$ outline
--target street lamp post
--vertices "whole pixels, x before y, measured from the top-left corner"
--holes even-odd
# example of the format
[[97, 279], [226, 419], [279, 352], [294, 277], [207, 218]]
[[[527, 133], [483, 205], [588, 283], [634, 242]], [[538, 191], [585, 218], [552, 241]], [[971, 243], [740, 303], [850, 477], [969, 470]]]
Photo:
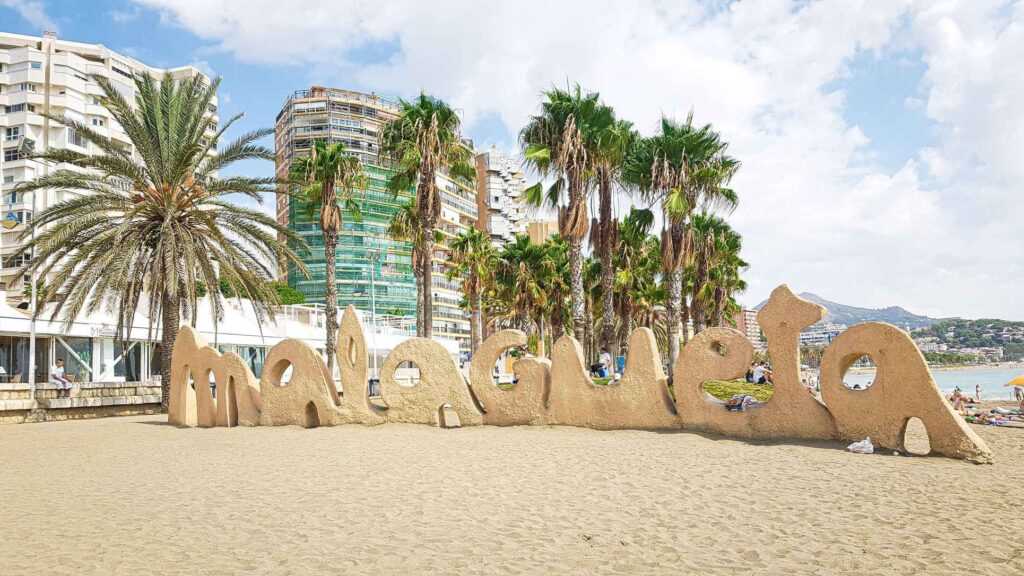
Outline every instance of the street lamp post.
[[[44, 33], [43, 46], [45, 51], [43, 125], [43, 139], [42, 153], [46, 154], [49, 149], [49, 143], [51, 84], [51, 59], [55, 34], [51, 32]], [[36, 398], [36, 327], [37, 305], [37, 279], [34, 271], [30, 277], [30, 331], [28, 371], [29, 375], [30, 399], [34, 402]], [[35, 241], [36, 234], [35, 220], [37, 208], [37, 193], [33, 190], [32, 197], [32, 210], [31, 241]], [[44, 177], [48, 175], [49, 162], [43, 160], [43, 171]]]

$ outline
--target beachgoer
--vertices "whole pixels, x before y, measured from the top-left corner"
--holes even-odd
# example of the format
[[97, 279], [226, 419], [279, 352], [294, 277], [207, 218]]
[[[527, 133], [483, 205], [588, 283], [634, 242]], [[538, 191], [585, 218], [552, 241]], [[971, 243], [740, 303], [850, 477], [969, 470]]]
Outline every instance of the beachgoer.
[[602, 349], [599, 358], [599, 362], [601, 366], [599, 373], [600, 377], [604, 378], [609, 376], [612, 363], [612, 359], [610, 353], [606, 349]]
[[763, 384], [766, 382], [765, 377], [765, 370], [764, 366], [759, 362], [754, 368], [752, 372], [752, 382], [756, 384]]
[[981, 402], [981, 388], [980, 384], [976, 384], [976, 394], [975, 399], [977, 402]]
[[1014, 397], [1016, 401], [1020, 402], [1024, 402], [1024, 387], [1020, 386], [1014, 386]]
[[50, 383], [57, 385], [57, 397], [70, 397], [70, 392], [72, 388], [72, 382], [65, 377], [64, 359], [58, 357], [54, 366], [51, 367], [50, 374]]

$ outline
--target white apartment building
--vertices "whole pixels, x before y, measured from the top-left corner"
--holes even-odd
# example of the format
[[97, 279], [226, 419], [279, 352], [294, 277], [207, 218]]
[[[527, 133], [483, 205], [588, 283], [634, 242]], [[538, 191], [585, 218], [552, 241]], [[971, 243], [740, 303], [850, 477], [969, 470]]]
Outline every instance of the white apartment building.
[[[53, 34], [40, 37], [0, 33], [0, 184], [0, 287], [17, 298], [24, 279], [13, 277], [24, 260], [13, 256], [19, 249], [19, 238], [35, 211], [40, 211], [64, 199], [71, 191], [47, 190], [36, 194], [16, 195], [9, 191], [19, 183], [43, 174], [45, 170], [53, 170], [70, 166], [46, 166], [41, 162], [24, 158], [23, 145], [30, 144], [39, 152], [45, 146], [91, 153], [91, 145], [72, 129], [55, 122], [47, 122], [42, 115], [46, 102], [47, 71], [49, 71], [49, 105], [52, 114], [74, 118], [115, 141], [130, 146], [129, 138], [100, 103], [101, 88], [91, 79], [95, 74], [106, 78], [131, 103], [135, 97], [134, 75], [146, 72], [159, 79], [168, 71], [176, 80], [202, 74], [197, 68], [186, 66], [166, 70], [152, 67], [100, 45], [59, 40]], [[208, 113], [216, 117], [217, 111], [214, 103]], [[49, 124], [48, 138], [44, 138], [44, 127]]]
[[520, 161], [503, 153], [493, 146], [488, 151], [480, 153], [476, 157], [479, 220], [478, 225], [482, 231], [489, 233], [493, 244], [498, 248], [513, 239], [516, 234], [527, 233], [527, 221], [525, 211], [521, 203], [523, 191], [525, 187], [525, 176]]

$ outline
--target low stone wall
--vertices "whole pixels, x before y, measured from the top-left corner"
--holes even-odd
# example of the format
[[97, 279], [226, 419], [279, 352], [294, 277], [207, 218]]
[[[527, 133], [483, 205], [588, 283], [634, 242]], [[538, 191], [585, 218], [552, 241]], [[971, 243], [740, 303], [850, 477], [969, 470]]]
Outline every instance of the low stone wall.
[[35, 401], [31, 397], [31, 389], [27, 383], [12, 383], [0, 384], [0, 424], [78, 419], [158, 413], [160, 409], [160, 385], [152, 382], [91, 382], [75, 383], [69, 398], [58, 398], [58, 387], [48, 382], [36, 384]]

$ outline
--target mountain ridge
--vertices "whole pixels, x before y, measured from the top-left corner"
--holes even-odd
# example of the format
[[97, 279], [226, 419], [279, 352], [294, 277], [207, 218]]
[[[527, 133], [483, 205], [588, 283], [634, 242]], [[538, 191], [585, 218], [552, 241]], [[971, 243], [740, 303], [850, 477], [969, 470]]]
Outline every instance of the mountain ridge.
[[[811, 292], [801, 292], [799, 297], [825, 307], [827, 311], [826, 315], [822, 322], [826, 323], [841, 324], [849, 326], [860, 323], [873, 321], [890, 323], [901, 328], [913, 330], [930, 326], [942, 320], [912, 313], [900, 306], [891, 306], [875, 309], [847, 305], [828, 300]], [[767, 299], [756, 306], [754, 310], [759, 310], [767, 303]]]

